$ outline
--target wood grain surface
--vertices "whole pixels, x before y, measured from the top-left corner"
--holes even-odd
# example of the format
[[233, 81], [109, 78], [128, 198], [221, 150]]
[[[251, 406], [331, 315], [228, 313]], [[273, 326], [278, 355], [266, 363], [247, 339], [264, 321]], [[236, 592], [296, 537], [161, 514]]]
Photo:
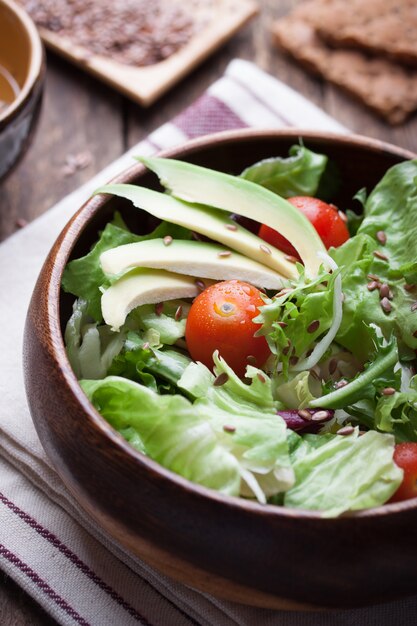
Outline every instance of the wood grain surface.
[[[295, 63], [273, 49], [269, 32], [271, 20], [287, 13], [298, 0], [257, 0], [262, 12], [250, 25], [149, 109], [145, 110], [125, 99], [107, 87], [56, 57], [48, 54], [48, 68], [42, 114], [34, 142], [24, 160], [0, 187], [0, 238], [5, 238], [15, 231], [20, 220], [29, 221], [42, 213], [68, 193], [72, 191], [142, 138], [190, 104], [221, 74], [231, 59], [238, 57], [250, 60], [299, 91], [348, 127], [356, 132], [388, 141], [417, 152], [417, 116], [402, 126], [392, 128], [335, 88], [311, 77]], [[9, 579], [2, 576], [0, 580], [0, 624], [7, 626], [48, 626], [55, 623]], [[67, 157], [86, 152], [91, 153], [91, 165], [69, 175], [64, 173]]]

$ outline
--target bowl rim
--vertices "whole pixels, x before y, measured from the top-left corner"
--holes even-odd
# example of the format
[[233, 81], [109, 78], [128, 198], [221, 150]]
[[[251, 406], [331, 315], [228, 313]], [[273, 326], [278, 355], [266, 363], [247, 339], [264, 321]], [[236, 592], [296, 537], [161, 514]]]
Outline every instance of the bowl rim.
[[[192, 482], [164, 467], [157, 462], [136, 450], [102, 417], [85, 395], [72, 369], [66, 353], [63, 334], [60, 325], [60, 310], [62, 273], [70, 255], [79, 237], [91, 220], [107, 202], [107, 196], [103, 193], [89, 198], [76, 212], [63, 229], [55, 243], [48, 259], [52, 262], [51, 271], [48, 277], [48, 323], [51, 339], [51, 347], [57, 364], [69, 389], [94, 428], [99, 430], [104, 436], [124, 454], [127, 454], [131, 463], [156, 473], [160, 479], [173, 483], [179, 489], [184, 490], [198, 498], [207, 498], [221, 506], [243, 511], [248, 514], [260, 514], [269, 518], [282, 517], [290, 519], [306, 519], [319, 521], [324, 524], [335, 523], [340, 519], [353, 518], [376, 518], [399, 514], [417, 508], [417, 498], [400, 502], [386, 504], [373, 508], [347, 512], [335, 518], [323, 517], [322, 512], [260, 503], [235, 496], [230, 496]], [[158, 152], [158, 156], [170, 158], [186, 158], [201, 148], [215, 144], [219, 145], [236, 141], [255, 140], [270, 137], [310, 140], [322, 140], [345, 145], [354, 143], [360, 147], [397, 156], [405, 160], [417, 158], [416, 154], [392, 144], [352, 133], [342, 134], [326, 132], [316, 132], [300, 129], [240, 129], [229, 131], [225, 131], [189, 140], [180, 145]], [[148, 170], [138, 162], [115, 176], [109, 182], [129, 182]]]
[[9, 106], [6, 106], [5, 110], [0, 115], [0, 129], [9, 123], [21, 109], [33, 90], [37, 82], [42, 76], [44, 72], [44, 49], [37, 29], [33, 21], [24, 9], [12, 0], [0, 0], [0, 3], [4, 5], [10, 12], [16, 16], [29, 38], [30, 54], [30, 60], [28, 72], [24, 83], [17, 96]]

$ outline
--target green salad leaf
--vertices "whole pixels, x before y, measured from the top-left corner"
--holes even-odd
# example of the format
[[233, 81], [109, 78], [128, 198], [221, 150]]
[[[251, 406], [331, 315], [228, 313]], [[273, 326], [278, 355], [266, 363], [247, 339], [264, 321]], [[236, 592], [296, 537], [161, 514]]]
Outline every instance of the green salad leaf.
[[[274, 192], [286, 198], [294, 196], [314, 196], [323, 197], [323, 193], [319, 193], [320, 184], [323, 178], [329, 163], [328, 159], [325, 155], [313, 152], [302, 145], [293, 145], [289, 151], [289, 157], [285, 158], [281, 157], [268, 158], [260, 161], [247, 168], [242, 172], [241, 177], [261, 185]], [[328, 195], [326, 187], [330, 184], [334, 188], [336, 180], [335, 175], [330, 175], [323, 186], [324, 196]]]
[[393, 462], [394, 440], [392, 436], [371, 431], [359, 436], [359, 432], [356, 428], [351, 436], [325, 435], [305, 435], [300, 442], [301, 450], [296, 448], [292, 453], [294, 461], [293, 466], [296, 478], [294, 487], [285, 493], [284, 504], [290, 507], [323, 511], [325, 517], [335, 517], [346, 511], [353, 511], [382, 505], [389, 499], [401, 483], [403, 471]]
[[[130, 441], [135, 431], [137, 447], [169, 469], [193, 481], [231, 495], [256, 496], [262, 503], [269, 496], [289, 488], [295, 481], [289, 458], [285, 422], [273, 411], [261, 413], [248, 401], [235, 413], [236, 402], [232, 407], [223, 407], [223, 397], [216, 395], [216, 387], [210, 386], [214, 393], [193, 403], [178, 395], [160, 395], [152, 389], [117, 376], [110, 376], [100, 381], [81, 381], [82, 388], [99, 411], [121, 434], [127, 433]], [[218, 370], [226, 368], [225, 364], [219, 361]], [[231, 395], [237, 392], [232, 385]]]
[[128, 335], [122, 351], [115, 357], [108, 371], [109, 375], [121, 376], [141, 383], [146, 386], [162, 393], [175, 393], [177, 384], [188, 365], [192, 362], [190, 357], [177, 350], [167, 348], [159, 349], [149, 346], [149, 342], [137, 332], [130, 331]]

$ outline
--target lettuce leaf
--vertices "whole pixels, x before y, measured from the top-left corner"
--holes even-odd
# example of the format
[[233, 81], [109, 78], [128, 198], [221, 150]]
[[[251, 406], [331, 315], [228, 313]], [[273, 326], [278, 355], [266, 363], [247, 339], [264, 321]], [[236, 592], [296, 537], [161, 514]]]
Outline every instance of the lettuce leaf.
[[284, 505], [290, 507], [323, 511], [324, 517], [334, 517], [344, 512], [374, 507], [384, 504], [397, 489], [402, 479], [403, 471], [393, 462], [394, 440], [392, 436], [370, 431], [360, 436], [357, 428], [354, 433], [348, 436], [329, 435], [306, 435], [292, 453], [294, 471], [296, 478], [295, 486], [284, 494]]
[[[135, 447], [143, 449], [148, 455], [166, 467], [190, 480], [232, 495], [254, 496], [261, 502], [266, 502], [267, 497], [289, 488], [295, 481], [289, 458], [285, 423], [273, 410], [262, 413], [248, 400], [237, 413], [235, 402], [232, 407], [224, 406], [223, 397], [218, 394], [215, 386], [211, 386], [212, 393], [192, 404], [184, 397], [177, 395], [167, 396], [123, 378], [109, 376], [101, 381], [81, 381], [82, 387], [89, 398], [104, 417], [122, 434], [127, 434], [130, 440], [135, 432], [137, 436]], [[223, 370], [226, 364], [219, 362], [218, 368]], [[256, 388], [251, 393], [257, 394]]]
[[310, 151], [302, 145], [293, 145], [289, 151], [289, 157], [285, 158], [279, 157], [264, 159], [245, 169], [241, 175], [245, 179], [259, 184], [276, 193], [286, 198], [293, 196], [317, 196], [322, 198], [331, 196], [334, 192], [338, 182], [336, 173], [332, 171], [332, 176], [324, 176], [329, 163], [327, 156]]
[[108, 371], [109, 375], [122, 376], [128, 379], [139, 382], [152, 389], [164, 393], [176, 393], [176, 387], [187, 366], [192, 362], [189, 356], [174, 349], [159, 349], [149, 346], [147, 341], [138, 332], [129, 332], [123, 350], [114, 359]]

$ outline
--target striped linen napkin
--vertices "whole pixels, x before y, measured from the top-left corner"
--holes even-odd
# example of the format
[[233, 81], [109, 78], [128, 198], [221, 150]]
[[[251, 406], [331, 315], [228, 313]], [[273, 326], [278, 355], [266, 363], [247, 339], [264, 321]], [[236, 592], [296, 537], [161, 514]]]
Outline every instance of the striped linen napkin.
[[125, 551], [91, 521], [69, 494], [52, 468], [42, 449], [31, 420], [25, 398], [21, 361], [23, 325], [31, 293], [41, 266], [56, 236], [73, 213], [88, 197], [94, 189], [131, 164], [132, 155], [149, 154], [203, 134], [248, 126], [277, 128], [291, 126], [347, 133], [343, 127], [295, 92], [246, 61], [234, 60], [228, 67], [224, 76], [212, 85], [205, 94], [182, 114], [156, 131], [78, 190], [67, 197], [38, 219], [0, 245], [0, 327], [3, 331], [0, 360], [0, 566], [60, 623], [65, 625], [126, 626], [137, 624], [152, 626], [212, 625], [217, 626], [246, 625], [315, 626], [412, 624], [417, 607], [416, 598], [368, 609], [327, 613], [286, 612], [256, 609], [227, 602], [190, 589], [165, 577]]

